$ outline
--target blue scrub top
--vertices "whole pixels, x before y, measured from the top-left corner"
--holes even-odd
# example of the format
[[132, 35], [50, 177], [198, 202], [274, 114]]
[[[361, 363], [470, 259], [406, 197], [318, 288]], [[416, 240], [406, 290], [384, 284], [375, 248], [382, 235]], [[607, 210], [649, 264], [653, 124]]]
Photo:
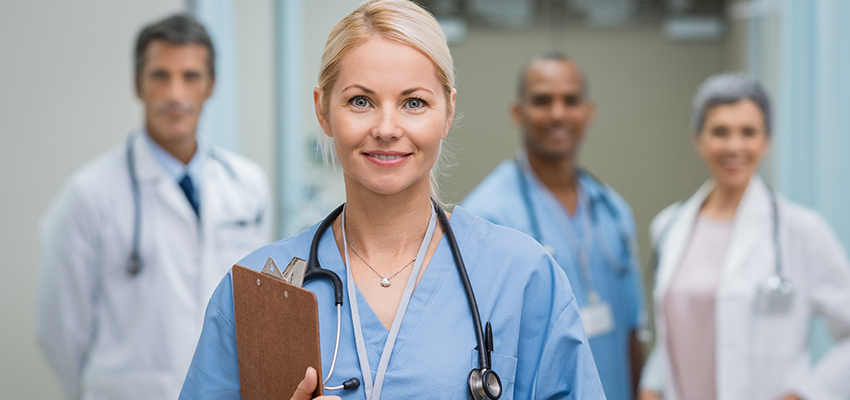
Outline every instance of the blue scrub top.
[[[535, 214], [542, 243], [555, 249], [554, 258], [567, 274], [580, 308], [587, 304], [587, 292], [575, 250], [567, 236], [571, 225], [580, 239], [583, 235], [581, 220], [583, 213], [592, 212], [594, 226], [600, 230], [618, 265], [613, 266], [606, 262], [596, 235], [589, 263], [593, 285], [600, 296], [600, 300], [611, 305], [616, 327], [609, 333], [592, 337], [589, 341], [607, 399], [633, 399], [633, 389], [629, 348], [631, 332], [645, 325], [644, 299], [639, 268], [636, 261], [632, 262], [624, 235], [630, 240], [634, 240], [635, 228], [631, 208], [611, 187], [604, 187], [586, 173], [578, 172], [578, 182], [592, 209], [578, 208], [572, 217], [556, 198], [528, 168], [523, 169], [529, 199], [534, 208], [534, 213], [529, 212], [522, 193], [522, 184], [516, 162], [509, 160], [502, 163], [471, 192], [461, 205], [473, 213], [494, 223], [514, 228], [531, 236], [535, 236], [530, 219]], [[633, 260], [637, 260], [637, 254], [632, 254]]]
[[[504, 392], [500, 399], [603, 399], [604, 395], [580, 319], [573, 292], [564, 273], [538, 243], [515, 230], [496, 226], [456, 206], [450, 221], [462, 253], [477, 300], [482, 322], [491, 321], [494, 333], [492, 368], [500, 375]], [[468, 304], [448, 243], [442, 238], [434, 255], [412, 295], [391, 356], [382, 393], [382, 398], [468, 398], [467, 375], [478, 366], [474, 329]], [[179, 399], [239, 399], [240, 395], [231, 276], [228, 272], [208, 303], [203, 331]], [[260, 271], [270, 255], [281, 265], [286, 265], [292, 257], [306, 258], [318, 224], [296, 236], [262, 247], [238, 263]], [[323, 280], [310, 281], [304, 286], [316, 294], [319, 306], [323, 376], [327, 374], [333, 352], [336, 327], [336, 315], [332, 285]], [[353, 376], [363, 381], [357, 354], [349, 303], [346, 297], [343, 307], [340, 345], [336, 369], [329, 385], [337, 385]], [[357, 291], [364, 338], [373, 378], [388, 333], [361, 294]], [[331, 231], [322, 236], [319, 248], [319, 260], [322, 266], [344, 277], [345, 267]], [[345, 399], [365, 399], [363, 385], [354, 391], [327, 392]]]

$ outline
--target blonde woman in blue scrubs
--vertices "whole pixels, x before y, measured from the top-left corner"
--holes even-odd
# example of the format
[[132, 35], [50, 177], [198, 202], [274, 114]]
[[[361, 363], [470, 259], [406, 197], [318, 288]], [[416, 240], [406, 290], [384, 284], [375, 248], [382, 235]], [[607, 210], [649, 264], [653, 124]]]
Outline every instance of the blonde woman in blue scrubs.
[[[432, 172], [439, 157], [442, 140], [448, 135], [454, 116], [456, 95], [452, 61], [444, 36], [435, 19], [412, 2], [395, 0], [367, 1], [339, 23], [330, 34], [323, 55], [318, 87], [314, 91], [316, 114], [324, 134], [332, 140], [333, 151], [344, 173], [346, 200], [344, 212], [320, 238], [318, 259], [323, 267], [340, 275], [346, 295], [343, 307], [339, 353], [330, 387], [354, 376], [364, 383], [359, 388], [334, 393], [345, 399], [464, 398], [470, 396], [466, 381], [471, 369], [477, 367], [476, 342], [469, 304], [441, 224], [436, 222], [433, 194]], [[456, 206], [449, 221], [466, 264], [482, 320], [492, 323], [494, 342], [491, 365], [502, 381], [501, 399], [604, 398], [573, 295], [565, 274], [537, 242], [513, 230], [497, 227]], [[181, 394], [181, 399], [238, 399], [240, 394], [231, 275], [226, 275], [209, 303], [203, 332]], [[294, 237], [261, 248], [240, 261], [241, 265], [260, 270], [269, 256], [279, 260], [307, 258], [316, 225]], [[304, 286], [318, 296], [323, 369], [331, 366], [337, 320], [331, 284], [310, 281]], [[319, 383], [316, 372], [309, 368], [294, 399], [307, 399]]]

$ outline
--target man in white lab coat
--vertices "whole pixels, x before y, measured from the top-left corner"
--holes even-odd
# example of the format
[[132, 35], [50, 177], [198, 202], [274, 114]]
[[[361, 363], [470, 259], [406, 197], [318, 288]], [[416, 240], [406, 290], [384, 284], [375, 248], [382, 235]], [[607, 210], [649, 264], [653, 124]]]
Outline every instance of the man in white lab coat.
[[41, 277], [37, 321], [37, 339], [69, 398], [102, 399], [164, 399], [177, 397], [200, 335], [205, 308], [212, 291], [234, 262], [268, 241], [269, 191], [265, 174], [254, 162], [196, 140], [196, 127], [204, 102], [212, 92], [215, 80], [214, 49], [205, 28], [187, 16], [174, 16], [145, 27], [137, 40], [135, 81], [138, 98], [144, 103], [145, 126], [113, 149], [86, 164], [67, 181], [42, 218], [40, 229], [41, 251]]

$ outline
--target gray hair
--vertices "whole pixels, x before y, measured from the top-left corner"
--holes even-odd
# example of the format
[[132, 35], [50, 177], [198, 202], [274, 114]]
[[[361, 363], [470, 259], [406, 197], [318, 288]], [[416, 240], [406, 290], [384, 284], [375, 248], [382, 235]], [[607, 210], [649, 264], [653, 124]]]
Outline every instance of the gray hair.
[[704, 126], [706, 114], [711, 108], [719, 105], [732, 104], [744, 100], [751, 100], [758, 106], [762, 114], [766, 134], [770, 137], [771, 129], [771, 116], [769, 100], [764, 90], [757, 80], [743, 73], [722, 73], [710, 77], [703, 82], [693, 100], [693, 127], [695, 134], [699, 135]]

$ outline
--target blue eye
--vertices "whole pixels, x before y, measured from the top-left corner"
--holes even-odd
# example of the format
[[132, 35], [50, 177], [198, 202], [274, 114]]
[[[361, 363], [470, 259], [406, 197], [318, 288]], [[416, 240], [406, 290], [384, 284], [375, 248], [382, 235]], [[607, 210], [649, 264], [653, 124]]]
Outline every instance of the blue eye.
[[425, 106], [425, 101], [421, 99], [417, 98], [412, 98], [407, 101], [405, 105], [406, 108], [415, 109], [421, 108]]
[[356, 107], [363, 108], [369, 107], [370, 105], [369, 101], [365, 98], [361, 96], [357, 96], [348, 101], [348, 102]]

